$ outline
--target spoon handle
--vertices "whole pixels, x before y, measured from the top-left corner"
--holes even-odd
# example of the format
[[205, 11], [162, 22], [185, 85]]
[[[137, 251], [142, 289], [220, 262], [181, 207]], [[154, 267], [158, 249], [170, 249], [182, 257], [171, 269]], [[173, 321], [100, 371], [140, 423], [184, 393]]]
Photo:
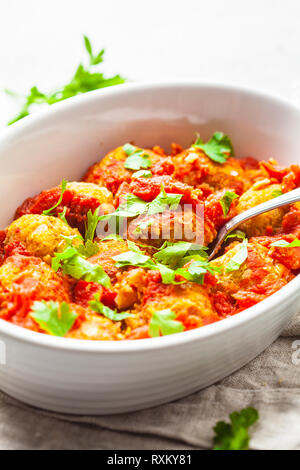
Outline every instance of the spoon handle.
[[300, 188], [291, 191], [267, 201], [243, 212], [234, 217], [223, 226], [219, 232], [216, 238], [211, 247], [211, 251], [209, 255], [209, 261], [214, 257], [218, 250], [218, 249], [223, 242], [228, 233], [237, 228], [241, 223], [246, 221], [256, 216], [261, 214], [272, 210], [282, 206], [294, 203], [300, 201]]

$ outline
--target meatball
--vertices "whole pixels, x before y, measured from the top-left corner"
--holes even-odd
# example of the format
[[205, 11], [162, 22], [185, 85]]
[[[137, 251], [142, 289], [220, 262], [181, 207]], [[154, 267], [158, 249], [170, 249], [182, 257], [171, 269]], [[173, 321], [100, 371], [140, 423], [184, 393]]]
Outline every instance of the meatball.
[[129, 223], [127, 233], [128, 239], [132, 241], [139, 241], [144, 244], [147, 244], [154, 247], [160, 247], [166, 240], [171, 242], [184, 241], [201, 244], [201, 245], [210, 243], [213, 239], [216, 233], [210, 222], [204, 224], [202, 214], [197, 215], [192, 209], [186, 209], [188, 210], [168, 211], [162, 213], [151, 215], [141, 215]]
[[248, 257], [240, 266], [238, 270], [227, 272], [227, 267], [230, 260], [237, 254], [241, 247], [240, 243], [231, 244], [227, 252], [222, 256], [212, 261], [211, 265], [221, 268], [221, 273], [216, 275], [219, 281], [215, 288], [216, 291], [225, 292], [233, 298], [236, 304], [236, 311], [242, 310], [255, 304], [277, 291], [293, 278], [291, 271], [282, 264], [271, 257], [267, 248], [259, 243], [257, 243], [255, 239], [251, 239], [247, 247]]
[[[19, 254], [20, 248], [12, 250], [12, 254], [8, 256], [0, 268], [0, 318], [10, 321], [18, 325], [37, 331], [39, 330], [38, 325], [33, 321], [29, 315], [33, 301], [42, 300], [48, 301], [52, 300], [60, 302], [70, 300], [69, 287], [65, 279], [57, 274], [44, 262], [39, 258], [23, 254]], [[27, 253], [24, 247], [23, 252]]]
[[[90, 167], [84, 176], [83, 181], [99, 184], [107, 187], [115, 195], [120, 185], [124, 182], [130, 182], [133, 172], [130, 170], [125, 168], [124, 164], [128, 156], [121, 146], [119, 147], [109, 153], [99, 162]], [[163, 166], [165, 159], [158, 154], [150, 150], [137, 148], [139, 150], [143, 150], [150, 160], [153, 165], [151, 169], [157, 174], [162, 174], [163, 171], [173, 171], [173, 167], [169, 158]]]
[[92, 263], [96, 264], [101, 265], [110, 278], [112, 283], [116, 282], [118, 270], [115, 266], [115, 262], [112, 257], [122, 253], [128, 251], [127, 241], [122, 240], [118, 241], [114, 240], [107, 240], [103, 241], [98, 241], [99, 252], [88, 259]]
[[[256, 183], [239, 198], [236, 209], [238, 214], [259, 204], [274, 198], [281, 190], [281, 186], [278, 184], [271, 184], [269, 179], [265, 179]], [[260, 215], [240, 225], [240, 229], [246, 233], [248, 237], [255, 236], [264, 235], [267, 229], [270, 230], [277, 230], [280, 226], [286, 209], [282, 208], [278, 208]]]
[[204, 286], [197, 284], [188, 282], [178, 285], [163, 285], [160, 281], [160, 275], [155, 272], [149, 272], [147, 285], [145, 290], [143, 302], [142, 306], [138, 306], [130, 312], [135, 316], [126, 319], [125, 322], [128, 327], [127, 334], [135, 336], [134, 330], [146, 327], [147, 329], [151, 320], [153, 311], [157, 311], [169, 309], [176, 314], [176, 320], [183, 323], [185, 330], [187, 330], [203, 326], [218, 320], [219, 318], [211, 302], [208, 290]]
[[238, 194], [240, 194], [248, 188], [251, 184], [247, 177], [246, 171], [243, 168], [239, 160], [232, 157], [228, 158], [226, 162], [222, 164], [215, 162], [205, 155], [205, 153], [198, 149], [192, 147], [175, 156], [173, 159], [175, 167], [173, 177], [189, 185], [195, 186], [197, 187], [204, 183], [207, 184], [216, 190], [227, 188], [232, 188]]
[[[99, 206], [100, 210], [99, 213], [102, 214], [114, 211], [113, 202], [113, 197], [108, 189], [91, 183], [79, 182], [69, 182], [63, 195], [61, 203], [52, 211], [53, 215], [57, 216], [65, 210], [65, 218], [72, 227], [76, 227], [83, 233], [85, 229], [86, 219], [86, 214], [90, 209], [93, 213]], [[35, 197], [27, 199], [16, 211], [15, 218], [21, 217], [26, 214], [40, 214], [54, 206], [58, 202], [61, 195], [61, 186], [43, 191]]]
[[50, 216], [32, 214], [28, 214], [21, 217], [14, 221], [7, 229], [5, 243], [6, 245], [11, 242], [16, 241], [22, 242], [30, 253], [41, 258], [49, 264], [55, 252], [61, 252], [65, 248], [66, 243], [62, 236], [80, 236], [79, 232], [58, 218]]
[[101, 315], [91, 313], [91, 311], [86, 310], [85, 315], [85, 319], [78, 328], [72, 328], [70, 332], [67, 333], [66, 337], [78, 339], [105, 341], [106, 340], [119, 340], [124, 338], [121, 332], [121, 322], [115, 322]]

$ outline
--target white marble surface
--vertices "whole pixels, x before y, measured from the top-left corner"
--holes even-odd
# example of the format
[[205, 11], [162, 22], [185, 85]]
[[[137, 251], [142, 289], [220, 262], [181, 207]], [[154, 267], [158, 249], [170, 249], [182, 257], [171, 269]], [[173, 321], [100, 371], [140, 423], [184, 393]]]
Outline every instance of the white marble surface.
[[[25, 93], [30, 86], [37, 85], [43, 90], [49, 90], [67, 81], [76, 66], [84, 55], [81, 36], [88, 34], [97, 48], [106, 47], [106, 57], [103, 69], [106, 73], [116, 72], [136, 81], [148, 80], [195, 79], [240, 84], [275, 93], [300, 104], [300, 0], [150, 0], [84, 0], [0, 0], [0, 89], [8, 88]], [[4, 95], [0, 93], [0, 126], [4, 126], [6, 122], [18, 109], [18, 105]]]

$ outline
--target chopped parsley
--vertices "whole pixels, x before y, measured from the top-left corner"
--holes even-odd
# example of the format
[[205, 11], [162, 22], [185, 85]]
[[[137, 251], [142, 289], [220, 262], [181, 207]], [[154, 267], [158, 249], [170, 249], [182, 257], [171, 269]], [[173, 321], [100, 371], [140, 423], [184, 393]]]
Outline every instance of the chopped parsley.
[[159, 250], [154, 256], [155, 260], [164, 264], [172, 268], [175, 268], [182, 265], [182, 260], [187, 256], [194, 256], [198, 255], [204, 258], [207, 258], [207, 255], [205, 251], [207, 248], [193, 243], [181, 241], [177, 242], [170, 242], [166, 241]]
[[230, 209], [231, 204], [233, 200], [239, 197], [236, 193], [228, 191], [226, 191], [222, 198], [221, 197], [220, 203], [222, 207], [224, 217], [225, 215], [226, 217]]
[[176, 210], [180, 202], [183, 195], [180, 194], [168, 193], [167, 194], [162, 184], [161, 189], [161, 190], [157, 197], [151, 202], [149, 203], [147, 212], [149, 216], [150, 215], [151, 215], [164, 212], [166, 209], [170, 208], [170, 210]]
[[178, 206], [183, 195], [179, 194], [170, 193], [166, 193], [162, 185], [161, 190], [157, 197], [152, 201], [148, 203], [140, 198], [130, 193], [126, 195], [124, 203], [120, 204], [116, 211], [99, 217], [98, 220], [109, 220], [113, 218], [119, 219], [123, 217], [129, 218], [136, 217], [143, 214], [153, 215], [155, 214], [164, 212], [168, 207], [171, 210], [176, 210]]
[[246, 234], [243, 231], [237, 230], [236, 231], [230, 232], [226, 237], [224, 241], [225, 241], [231, 238], [239, 238], [243, 240], [246, 238]]
[[123, 149], [128, 156], [123, 166], [127, 169], [134, 170], [134, 171], [142, 169], [146, 169], [150, 167], [151, 165], [151, 161], [149, 155], [146, 154], [144, 150], [139, 149], [136, 147], [130, 144], [124, 144]]
[[[42, 92], [35, 86], [31, 88], [27, 96], [22, 97], [23, 103], [20, 112], [7, 124], [9, 125], [27, 116], [31, 113], [32, 107], [37, 105], [44, 104], [50, 105], [68, 98], [94, 90], [124, 83], [125, 79], [118, 75], [107, 78], [101, 73], [93, 71], [96, 66], [103, 62], [104, 50], [94, 54], [92, 48], [90, 41], [85, 35], [84, 38], [84, 42], [85, 48], [88, 54], [89, 62], [88, 67], [80, 63], [69, 83], [62, 87], [54, 91], [47, 94]], [[15, 93], [8, 90], [4, 90], [7, 94], [15, 98], [20, 98]]]
[[279, 240], [274, 242], [269, 246], [276, 247], [284, 248], [295, 247], [300, 247], [300, 240], [297, 238], [296, 238], [291, 242], [290, 243], [285, 240]]
[[198, 137], [193, 147], [203, 150], [206, 155], [212, 160], [218, 163], [225, 163], [228, 157], [234, 155], [234, 150], [230, 138], [226, 135], [221, 132], [216, 132], [207, 143], [204, 143], [200, 137]]
[[64, 178], [61, 183], [61, 193], [59, 198], [56, 204], [50, 208], [46, 210], [44, 210], [42, 214], [45, 215], [50, 216], [54, 209], [58, 207], [61, 203], [63, 198], [63, 196], [67, 188], [67, 182]]
[[92, 213], [91, 209], [88, 211], [87, 216], [87, 220], [85, 228], [85, 241], [89, 240], [93, 241], [94, 237], [95, 237], [95, 233], [99, 219], [99, 208], [98, 208]]
[[61, 220], [67, 224], [68, 224], [68, 223], [65, 216], [66, 215], [67, 207], [64, 207], [62, 212], [58, 213], [58, 216]]
[[[83, 256], [83, 248], [79, 248], [74, 246], [69, 243], [67, 247], [61, 253], [54, 253], [54, 257], [52, 259], [52, 267], [56, 273], [60, 267], [65, 275], [67, 274], [76, 279], [81, 279], [90, 282], [95, 282], [100, 284], [107, 288], [111, 287], [110, 279], [101, 266], [90, 262]], [[89, 251], [89, 247], [85, 246], [85, 250]], [[82, 255], [78, 253], [81, 251]]]
[[282, 195], [283, 193], [281, 189], [277, 190], [274, 190], [272, 193], [272, 198], [275, 198]]
[[139, 177], [149, 178], [153, 175], [152, 174], [150, 170], [139, 170], [132, 174], [132, 178], [141, 178]]
[[125, 312], [118, 313], [116, 310], [113, 310], [106, 306], [100, 301], [100, 296], [97, 292], [94, 296], [94, 300], [90, 301], [89, 303], [89, 307], [95, 312], [103, 315], [113, 321], [120, 321], [126, 318], [134, 316], [132, 314]]
[[204, 281], [204, 275], [208, 272], [214, 275], [221, 272], [221, 268], [211, 265], [208, 261], [204, 261], [196, 260], [189, 265], [187, 269], [183, 268], [179, 268], [176, 270], [176, 274], [179, 274], [187, 280], [191, 282], [194, 282], [198, 284], [203, 285]]
[[248, 248], [247, 250], [248, 240], [244, 239], [242, 243], [240, 245], [238, 250], [235, 255], [231, 258], [226, 267], [226, 273], [238, 270], [243, 263], [244, 263], [248, 256]]
[[77, 314], [71, 310], [69, 305], [65, 302], [60, 303], [52, 301], [47, 302], [45, 301], [35, 301], [33, 304], [30, 315], [39, 325], [43, 330], [52, 335], [61, 337], [65, 336], [72, 327], [77, 317]]
[[152, 317], [149, 326], [149, 333], [151, 337], [157, 337], [161, 335], [168, 335], [181, 332], [185, 329], [183, 325], [180, 321], [175, 321], [176, 314], [169, 309], [164, 309], [166, 310], [154, 311], [152, 313]]
[[[171, 260], [171, 256], [169, 253], [164, 255], [157, 259], [156, 255], [160, 253], [156, 253], [153, 260], [147, 255], [143, 254], [140, 250], [138, 252], [136, 249], [132, 250], [130, 243], [133, 242], [128, 242], [129, 251], [117, 255], [112, 258], [116, 263], [115, 266], [119, 268], [130, 266], [140, 267], [145, 269], [158, 270], [161, 275], [163, 284], [181, 284], [186, 281], [175, 281], [177, 275], [182, 276], [185, 280], [203, 284], [205, 272], [210, 272], [214, 274], [222, 269], [213, 266], [206, 260], [195, 251], [195, 255], [184, 257], [184, 253], [193, 253], [193, 250], [188, 247], [181, 251], [179, 256], [174, 264]], [[177, 268], [178, 265], [182, 265], [191, 259], [196, 259], [187, 269]], [[199, 248], [198, 253], [202, 253], [203, 246]], [[168, 263], [171, 263], [172, 267], [168, 266]], [[187, 242], [177, 242], [182, 244]], [[188, 243], [186, 245], [192, 245], [194, 244]]]
[[214, 450], [248, 450], [250, 438], [248, 430], [259, 418], [259, 412], [254, 408], [250, 407], [241, 410], [240, 413], [236, 411], [230, 414], [230, 424], [220, 420], [215, 426], [214, 429], [215, 434], [214, 439]]

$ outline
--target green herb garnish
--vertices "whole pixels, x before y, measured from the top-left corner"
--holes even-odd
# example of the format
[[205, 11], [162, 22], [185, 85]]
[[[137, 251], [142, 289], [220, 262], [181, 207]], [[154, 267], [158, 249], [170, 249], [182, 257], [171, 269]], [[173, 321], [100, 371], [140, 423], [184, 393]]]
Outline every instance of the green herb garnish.
[[233, 147], [230, 138], [226, 135], [221, 132], [216, 132], [208, 142], [206, 143], [203, 142], [200, 137], [198, 137], [193, 147], [203, 150], [206, 155], [212, 160], [218, 163], [225, 163], [228, 157], [234, 155]]
[[[91, 70], [103, 61], [104, 49], [94, 55], [91, 44], [88, 38], [84, 35], [84, 45], [89, 57], [89, 65], [85, 66], [81, 64], [77, 67], [76, 71], [70, 82], [66, 85], [53, 92], [47, 94], [42, 92], [35, 86], [31, 88], [27, 96], [23, 97], [24, 102], [18, 115], [7, 124], [9, 125], [29, 115], [33, 105], [45, 104], [50, 105], [74, 96], [98, 89], [124, 83], [125, 79], [118, 75], [113, 76], [109, 78], [105, 78], [103, 74]], [[15, 93], [8, 90], [5, 90], [10, 96], [17, 97]]]
[[164, 335], [168, 335], [181, 332], [185, 329], [183, 325], [180, 321], [173, 320], [176, 318], [176, 314], [169, 309], [158, 311], [153, 311], [151, 320], [149, 326], [149, 333], [151, 337], [156, 337], [160, 336], [160, 334]]
[[246, 238], [246, 234], [243, 231], [237, 230], [233, 232], [230, 232], [226, 237], [224, 241], [228, 240], [226, 239], [235, 238], [239, 238], [243, 240]]
[[65, 216], [66, 215], [67, 207], [64, 207], [62, 212], [58, 213], [58, 216], [61, 220], [67, 224], [68, 224], [68, 223]]
[[269, 246], [276, 247], [284, 248], [295, 247], [300, 247], [300, 240], [297, 238], [290, 242], [290, 243], [285, 240], [279, 240], [274, 242]]
[[42, 212], [43, 215], [54, 215], [52, 214], [51, 214], [55, 208], [56, 208], [61, 204], [63, 197], [64, 194], [67, 188], [67, 182], [64, 178], [61, 183], [61, 193], [59, 198], [56, 204], [50, 208]]
[[99, 208], [97, 208], [94, 212], [93, 214], [91, 210], [88, 211], [87, 216], [87, 220], [85, 228], [85, 241], [89, 240], [93, 241], [94, 237], [95, 237], [95, 233], [99, 219]]
[[[83, 257], [79, 254], [79, 250], [83, 250], [83, 248], [74, 247], [70, 243], [62, 252], [58, 253], [54, 253], [54, 257], [52, 259], [52, 267], [56, 272], [60, 267], [65, 275], [67, 274], [76, 279], [82, 279], [89, 282], [95, 282], [100, 284], [107, 288], [111, 287], [110, 279], [101, 266], [90, 262]], [[85, 250], [89, 250], [89, 248], [85, 247]]]
[[193, 262], [188, 266], [187, 270], [184, 268], [178, 268], [175, 273], [180, 275], [190, 282], [194, 282], [198, 284], [203, 285], [204, 281], [204, 275], [208, 272], [214, 275], [217, 273], [221, 273], [222, 269], [220, 267], [216, 267], [212, 265], [207, 261], [198, 260]]
[[152, 174], [150, 170], [139, 170], [132, 174], [132, 178], [138, 178], [142, 177], [147, 178], [152, 177]]
[[166, 193], [162, 186], [161, 191], [158, 195], [153, 201], [148, 203], [136, 196], [130, 193], [125, 196], [125, 201], [118, 207], [116, 211], [99, 217], [98, 221], [105, 220], [109, 220], [115, 218], [118, 220], [123, 217], [128, 218], [132, 218], [147, 213], [145, 214], [151, 215], [164, 212], [168, 207], [171, 210], [176, 210], [178, 206], [183, 195], [180, 194]]
[[72, 327], [77, 317], [76, 313], [70, 310], [70, 306], [65, 302], [60, 303], [52, 301], [47, 302], [45, 301], [35, 301], [33, 304], [30, 315], [39, 325], [43, 330], [54, 336], [58, 336], [63, 337]]
[[240, 244], [239, 249], [236, 254], [232, 257], [226, 267], [226, 273], [238, 270], [247, 258], [248, 256], [248, 249], [247, 251], [248, 240], [244, 239], [242, 243]]
[[187, 255], [192, 257], [198, 255], [204, 258], [204, 259], [208, 257], [205, 251], [208, 248], [193, 243], [181, 241], [177, 242], [170, 242], [166, 241], [159, 250], [154, 256], [155, 260], [164, 264], [174, 269], [175, 267], [182, 266], [182, 261]]
[[250, 407], [241, 410], [240, 412], [234, 412], [230, 414], [230, 424], [223, 421], [219, 421], [214, 428], [215, 435], [214, 440], [215, 445], [214, 450], [248, 450], [250, 438], [248, 430], [259, 418], [259, 412], [255, 409]]
[[134, 315], [126, 312], [123, 312], [119, 313], [115, 310], [113, 310], [106, 306], [100, 301], [100, 297], [99, 293], [98, 293], [94, 295], [94, 300], [90, 301], [89, 303], [89, 307], [95, 312], [103, 315], [113, 321], [120, 321], [126, 318], [131, 317]]
[[124, 164], [124, 168], [136, 171], [134, 170], [146, 169], [150, 167], [151, 165], [151, 161], [149, 155], [146, 154], [144, 150], [139, 149], [136, 147], [130, 144], [124, 144], [123, 149], [128, 156]]
[[274, 190], [272, 193], [272, 198], [275, 198], [282, 195], [283, 193], [281, 189], [279, 190]]
[[228, 216], [227, 215], [230, 209], [231, 204], [233, 200], [239, 197], [236, 193], [228, 191], [226, 191], [222, 198], [221, 197], [220, 204], [221, 204], [224, 216]]

